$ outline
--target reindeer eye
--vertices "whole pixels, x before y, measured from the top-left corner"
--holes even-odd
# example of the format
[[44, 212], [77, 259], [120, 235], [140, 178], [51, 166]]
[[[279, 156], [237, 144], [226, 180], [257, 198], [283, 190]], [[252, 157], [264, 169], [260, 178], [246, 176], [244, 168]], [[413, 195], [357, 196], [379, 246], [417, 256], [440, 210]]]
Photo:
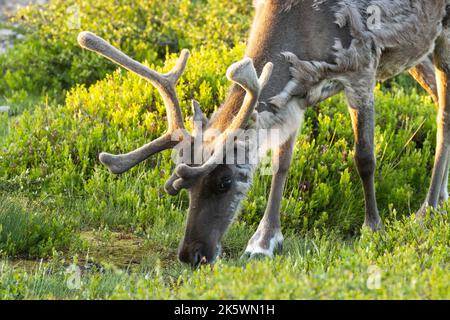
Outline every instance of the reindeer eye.
[[218, 185], [218, 191], [224, 193], [222, 192], [226, 192], [231, 188], [232, 184], [232, 180], [231, 177], [225, 177], [221, 179]]

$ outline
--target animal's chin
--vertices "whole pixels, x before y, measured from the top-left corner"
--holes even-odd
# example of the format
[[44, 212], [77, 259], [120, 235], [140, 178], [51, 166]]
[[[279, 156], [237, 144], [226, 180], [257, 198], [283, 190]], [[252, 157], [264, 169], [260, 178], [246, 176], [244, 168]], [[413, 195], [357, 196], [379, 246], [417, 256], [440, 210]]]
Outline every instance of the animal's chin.
[[215, 253], [212, 257], [212, 258], [207, 261], [207, 264], [211, 264], [210, 265], [214, 264], [217, 260], [217, 259], [222, 253], [222, 249], [221, 244], [219, 244], [216, 247], [216, 249]]

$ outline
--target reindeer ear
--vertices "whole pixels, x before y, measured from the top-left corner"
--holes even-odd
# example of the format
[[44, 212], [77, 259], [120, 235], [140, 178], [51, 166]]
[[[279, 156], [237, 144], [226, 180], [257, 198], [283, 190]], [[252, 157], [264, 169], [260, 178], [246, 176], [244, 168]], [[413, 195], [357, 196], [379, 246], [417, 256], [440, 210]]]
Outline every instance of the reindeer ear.
[[195, 100], [193, 100], [192, 103], [192, 108], [193, 116], [192, 120], [193, 124], [192, 126], [193, 130], [193, 135], [195, 136], [206, 128], [208, 121], [208, 120], [202, 111], [199, 103]]

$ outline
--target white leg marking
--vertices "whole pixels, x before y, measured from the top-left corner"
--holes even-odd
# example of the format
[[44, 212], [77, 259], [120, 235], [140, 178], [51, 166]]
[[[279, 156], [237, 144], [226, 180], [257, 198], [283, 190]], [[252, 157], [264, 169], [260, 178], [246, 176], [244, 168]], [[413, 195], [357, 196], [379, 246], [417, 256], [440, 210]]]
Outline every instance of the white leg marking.
[[245, 251], [245, 255], [252, 257], [256, 255], [263, 255], [268, 257], [273, 258], [275, 249], [279, 246], [281, 246], [284, 240], [282, 233], [278, 229], [271, 238], [266, 238], [263, 232], [257, 231], [250, 241]]

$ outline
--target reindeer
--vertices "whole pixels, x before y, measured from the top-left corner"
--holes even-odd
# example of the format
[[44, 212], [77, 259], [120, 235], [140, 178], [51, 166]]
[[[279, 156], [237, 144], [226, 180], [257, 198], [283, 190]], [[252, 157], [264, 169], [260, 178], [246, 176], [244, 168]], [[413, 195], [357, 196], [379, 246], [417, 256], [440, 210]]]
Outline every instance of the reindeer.
[[[355, 163], [364, 188], [365, 206], [365, 226], [375, 231], [381, 229], [382, 225], [377, 206], [374, 182], [376, 163], [374, 148], [374, 130], [375, 114], [374, 93], [376, 82], [388, 79], [406, 70], [429, 92], [438, 105], [438, 124], [436, 156], [429, 193], [418, 215], [423, 215], [428, 207], [437, 208], [441, 202], [448, 199], [447, 187], [450, 145], [450, 104], [449, 100], [450, 50], [449, 0], [254, 0], [255, 14], [245, 58], [228, 69], [227, 76], [234, 83], [224, 104], [210, 119], [204, 116], [197, 102], [193, 102], [194, 126], [192, 134], [186, 131], [175, 87], [186, 66], [189, 52], [184, 49], [173, 71], [163, 75], [133, 60], [92, 33], [82, 32], [78, 39], [81, 46], [104, 56], [151, 82], [160, 91], [167, 110], [168, 130], [166, 134], [139, 149], [123, 155], [99, 154], [100, 161], [116, 174], [125, 172], [153, 155], [168, 149], [192, 150], [188, 157], [180, 156], [173, 173], [164, 188], [171, 195], [176, 195], [183, 189], [188, 189], [190, 201], [186, 231], [179, 250], [179, 260], [194, 265], [213, 263], [220, 253], [221, 239], [237, 213], [241, 202], [249, 189], [257, 166], [247, 156], [242, 163], [224, 161], [227, 155], [226, 146], [238, 151], [247, 150], [251, 145], [266, 146], [259, 148], [261, 154], [272, 148], [274, 170], [267, 208], [256, 232], [249, 242], [244, 254], [248, 257], [263, 256], [272, 257], [284, 242], [280, 224], [280, 204], [287, 175], [291, 163], [295, 140], [307, 108], [341, 92], [346, 96], [355, 134]], [[235, 131], [249, 129], [278, 129], [280, 137], [278, 143], [272, 144], [252, 136], [250, 143]], [[369, 8], [378, 9], [379, 21], [375, 24], [368, 23], [371, 17]], [[186, 160], [199, 153], [208, 155], [199, 163], [193, 164]]]

